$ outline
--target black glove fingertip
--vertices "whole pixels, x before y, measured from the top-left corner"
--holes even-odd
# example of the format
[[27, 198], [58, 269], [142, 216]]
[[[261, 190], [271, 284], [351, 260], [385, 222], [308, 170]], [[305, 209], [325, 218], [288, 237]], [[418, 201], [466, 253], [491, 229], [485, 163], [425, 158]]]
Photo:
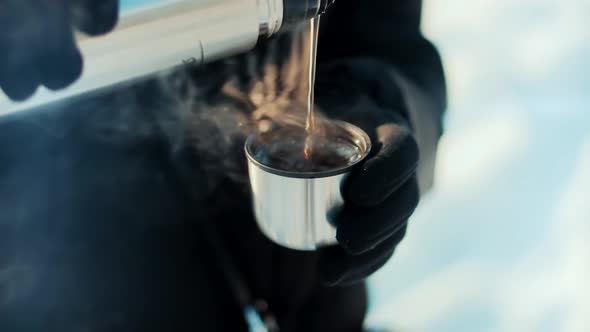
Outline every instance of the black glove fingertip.
[[347, 201], [359, 206], [372, 207], [380, 204], [388, 197], [387, 192], [379, 192], [375, 190], [375, 186], [370, 179], [367, 179], [366, 172], [370, 170], [370, 166], [371, 160], [367, 166], [363, 166], [363, 168], [358, 170], [356, 174], [354, 174], [345, 182], [343, 195]]
[[61, 53], [56, 53], [46, 58], [40, 70], [43, 84], [49, 89], [54, 90], [63, 89], [78, 79], [82, 73], [83, 65], [83, 59], [79, 51], [75, 47], [73, 44], [67, 50], [63, 52], [66, 55], [61, 55]]
[[355, 213], [351, 209], [350, 207], [346, 207], [335, 213], [333, 219], [333, 224], [337, 227], [336, 239], [341, 247], [349, 254], [353, 255], [361, 251], [360, 250], [354, 240], [354, 236], [349, 236], [348, 232], [342, 231], [342, 229], [346, 229], [346, 225], [351, 222], [354, 222], [355, 217]]
[[341, 278], [340, 278], [336, 276], [327, 276], [323, 274], [322, 273], [322, 277], [321, 281], [324, 286], [329, 287], [333, 287], [338, 286], [341, 282]]
[[340, 246], [345, 250], [347, 254], [354, 255], [358, 255], [369, 250], [368, 246], [363, 243], [363, 241], [359, 241], [358, 237], [354, 234], [350, 234], [350, 232], [346, 232], [346, 227], [344, 232], [340, 227], [337, 232], [336, 238]]
[[393, 233], [386, 229], [383, 233], [371, 238], [360, 238], [354, 234], [348, 234], [344, 232], [338, 232], [337, 239], [346, 252], [351, 255], [356, 256], [361, 255], [370, 251], [376, 248], [380, 244], [388, 238]]
[[341, 280], [344, 276], [342, 271], [346, 271], [347, 267], [347, 262], [343, 258], [342, 249], [337, 246], [331, 246], [333, 247], [328, 247], [321, 250], [319, 262], [319, 273], [321, 281], [324, 285], [329, 286], [334, 286], [338, 285]]
[[103, 0], [99, 1], [95, 0], [76, 0], [71, 12], [72, 21], [75, 27], [88, 35], [95, 36], [101, 35], [109, 32], [117, 25], [119, 13], [119, 5], [117, 0]]
[[11, 86], [2, 86], [2, 89], [8, 98], [14, 101], [20, 102], [24, 101], [33, 95], [38, 87], [38, 85], [29, 84], [31, 85], [22, 85], [17, 87]]
[[356, 205], [369, 207], [379, 205], [411, 178], [417, 170], [419, 158], [419, 151], [417, 143], [409, 131], [404, 127], [397, 125], [380, 126], [380, 133], [384, 136], [381, 145], [374, 145], [375, 155], [367, 160], [363, 165], [349, 176], [343, 186], [343, 196]]
[[327, 255], [323, 255], [320, 261], [320, 273], [323, 284], [330, 286], [342, 286], [351, 285], [363, 281], [386, 263], [392, 255], [399, 240], [396, 235], [383, 242], [373, 250], [361, 255], [354, 256], [350, 256], [337, 247], [331, 248]]
[[5, 78], [0, 78], [0, 86], [8, 98], [15, 101], [23, 101], [27, 99], [33, 95], [36, 91], [39, 85], [38, 76], [32, 73], [21, 73], [13, 75], [9, 75]]
[[341, 246], [350, 254], [353, 255], [360, 255], [369, 251], [375, 248], [376, 245], [372, 244], [365, 243], [359, 242], [354, 242], [349, 240], [346, 244]]

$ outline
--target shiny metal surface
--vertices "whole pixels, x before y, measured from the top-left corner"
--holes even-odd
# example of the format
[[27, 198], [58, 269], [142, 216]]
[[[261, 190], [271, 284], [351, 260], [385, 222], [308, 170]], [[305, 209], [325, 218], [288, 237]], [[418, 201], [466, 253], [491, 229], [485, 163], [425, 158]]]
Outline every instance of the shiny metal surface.
[[306, 173], [288, 172], [271, 168], [261, 164], [253, 157], [250, 148], [252, 137], [247, 140], [245, 149], [248, 160], [248, 167], [253, 198], [253, 207], [259, 227], [266, 236], [277, 244], [296, 250], [314, 250], [321, 247], [337, 243], [335, 227], [330, 223], [330, 216], [336, 212], [343, 204], [343, 198], [340, 190], [342, 182], [354, 167], [364, 160], [370, 151], [371, 147], [370, 139], [362, 130], [354, 126], [340, 122], [353, 136], [355, 142], [361, 151], [362, 156], [358, 161], [333, 171], [313, 173]]
[[283, 0], [182, 0], [178, 1], [165, 1], [161, 4], [144, 8], [125, 14], [114, 31], [102, 37], [88, 38], [80, 34], [77, 38], [85, 63], [81, 78], [68, 88], [55, 92], [42, 88], [30, 99], [25, 102], [12, 102], [0, 91], [0, 114], [21, 110], [96, 90], [105, 87], [162, 71], [188, 63], [203, 63], [251, 49], [255, 46], [262, 31], [266, 37], [276, 33], [281, 27], [283, 15]]
[[258, 7], [259, 21], [259, 32], [260, 36], [271, 36], [279, 31], [282, 25], [283, 19], [284, 8], [283, 4], [283, 0], [257, 0]]

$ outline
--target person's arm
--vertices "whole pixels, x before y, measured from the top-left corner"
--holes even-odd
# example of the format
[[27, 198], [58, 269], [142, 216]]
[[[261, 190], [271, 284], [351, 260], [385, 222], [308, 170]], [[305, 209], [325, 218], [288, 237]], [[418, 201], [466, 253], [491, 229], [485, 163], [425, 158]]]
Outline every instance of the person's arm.
[[318, 56], [318, 74], [316, 84], [316, 105], [330, 117], [345, 120], [363, 128], [371, 137], [373, 147], [369, 158], [348, 176], [342, 187], [345, 205], [333, 222], [337, 228], [337, 238], [340, 245], [322, 250], [319, 266], [323, 281], [329, 285], [353, 283], [362, 280], [377, 270], [387, 262], [406, 233], [408, 221], [419, 203], [420, 194], [432, 187], [436, 146], [442, 131], [442, 116], [446, 106], [446, 90], [441, 61], [435, 48], [420, 33], [421, 2], [417, 0], [379, 0], [362, 2], [358, 0], [339, 0], [328, 12], [321, 23]]
[[352, 67], [349, 72], [360, 77], [350, 77], [358, 86], [358, 80], [363, 81], [375, 102], [384, 108], [389, 108], [404, 113], [410, 120], [414, 136], [419, 146], [420, 160], [418, 171], [418, 178], [422, 193], [432, 185], [436, 147], [439, 138], [442, 132], [442, 117], [447, 105], [445, 80], [440, 58], [436, 48], [421, 34], [420, 25], [422, 0], [378, 0], [367, 2], [355, 0], [338, 0], [322, 18], [319, 43], [318, 58], [320, 71], [318, 80], [322, 80], [321, 67], [336, 62]]

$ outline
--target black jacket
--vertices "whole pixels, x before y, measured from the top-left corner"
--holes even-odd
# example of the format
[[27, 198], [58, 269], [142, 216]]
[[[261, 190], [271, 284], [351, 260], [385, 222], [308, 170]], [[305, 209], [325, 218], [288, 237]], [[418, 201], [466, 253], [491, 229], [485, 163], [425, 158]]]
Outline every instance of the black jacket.
[[[162, 89], [162, 81], [152, 80], [114, 90], [95, 98], [77, 101], [72, 104], [0, 117], [0, 332], [141, 331], [240, 331], [246, 328], [240, 309], [225, 280], [201, 226], [204, 222], [215, 226], [254, 295], [267, 300], [285, 330], [356, 330], [361, 324], [366, 307], [364, 291], [360, 287], [328, 289], [315, 282], [315, 254], [290, 251], [274, 245], [257, 230], [249, 204], [249, 192], [242, 177], [245, 171], [241, 153], [242, 132], [236, 131], [222, 147], [198, 146], [205, 138], [220, 139], [218, 122], [206, 112], [181, 122], [177, 116], [180, 98], [204, 99], [222, 113], [225, 105], [248, 108], [221, 92], [234, 76], [236, 67], [254, 59], [256, 68], [263, 68], [269, 49], [279, 41], [272, 41], [247, 54], [196, 69], [181, 69]], [[435, 48], [420, 34], [420, 1], [372, 1], [370, 5], [361, 1], [339, 0], [323, 19], [320, 39], [318, 85], [330, 82], [330, 67], [335, 64], [352, 69], [339, 82], [358, 86], [385, 109], [402, 112], [411, 122], [421, 149], [420, 180], [423, 190], [431, 186], [436, 144], [441, 134], [441, 118], [447, 103], [441, 62]], [[248, 83], [255, 74], [246, 70], [237, 79]], [[210, 124], [211, 131], [192, 125], [202, 122]], [[194, 88], [176, 77], [188, 77]], [[237, 119], [228, 114], [230, 124]]]

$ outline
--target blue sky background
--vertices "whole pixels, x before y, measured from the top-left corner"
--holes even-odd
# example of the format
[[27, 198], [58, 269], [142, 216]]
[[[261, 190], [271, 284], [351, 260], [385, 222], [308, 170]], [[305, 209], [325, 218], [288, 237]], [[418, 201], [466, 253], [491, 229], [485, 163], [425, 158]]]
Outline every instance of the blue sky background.
[[453, 0], [425, 0], [424, 32], [437, 44], [443, 56], [449, 83], [450, 106], [446, 120], [446, 134], [441, 143], [435, 189], [425, 198], [412, 221], [409, 233], [393, 260], [372, 279], [372, 307], [370, 321], [373, 325], [388, 326], [400, 331], [538, 331], [565, 332], [590, 331], [590, 214], [590, 27], [587, 22], [590, 12], [590, 2], [582, 0], [483, 0], [472, 2]]
[[120, 0], [120, 7], [123, 12], [124, 12], [139, 8], [142, 6], [149, 4], [153, 4], [164, 3], [171, 0]]

